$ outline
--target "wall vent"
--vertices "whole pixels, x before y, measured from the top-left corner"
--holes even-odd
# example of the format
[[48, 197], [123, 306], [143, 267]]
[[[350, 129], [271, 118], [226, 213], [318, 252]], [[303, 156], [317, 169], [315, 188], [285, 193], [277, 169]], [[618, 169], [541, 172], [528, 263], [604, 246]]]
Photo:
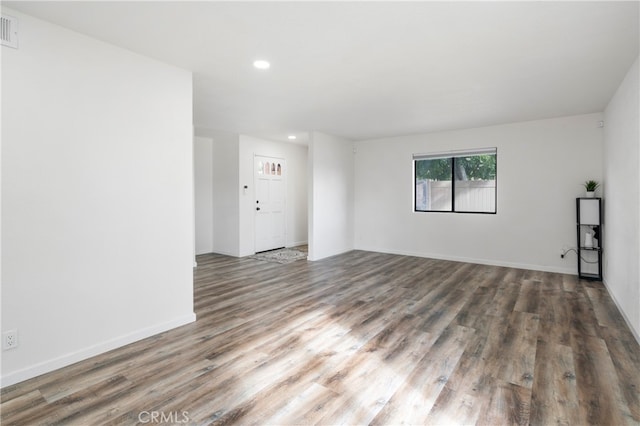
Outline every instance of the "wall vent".
[[17, 18], [10, 16], [2, 14], [0, 17], [0, 39], [2, 45], [18, 49], [18, 22]]

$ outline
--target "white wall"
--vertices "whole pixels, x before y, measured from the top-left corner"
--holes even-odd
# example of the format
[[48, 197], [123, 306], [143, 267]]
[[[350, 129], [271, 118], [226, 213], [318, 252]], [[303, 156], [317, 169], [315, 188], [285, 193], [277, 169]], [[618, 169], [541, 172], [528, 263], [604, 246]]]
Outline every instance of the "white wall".
[[7, 385], [195, 320], [193, 309], [192, 258], [193, 251], [192, 82], [190, 73], [4, 8], [3, 12], [20, 18], [20, 49], [2, 48], [2, 330], [18, 329], [20, 347], [2, 353], [2, 385]]
[[213, 214], [213, 139], [209, 138], [196, 136], [194, 139], [194, 170], [195, 214], [195, 250], [196, 254], [203, 254], [213, 252], [213, 225], [214, 221]]
[[604, 177], [605, 208], [604, 242], [604, 278], [608, 289], [635, 333], [636, 337], [640, 342], [640, 171], [640, 115], [639, 98], [640, 94], [639, 75], [639, 61], [636, 60], [605, 110]]
[[[359, 249], [571, 273], [577, 273], [575, 254], [560, 258], [562, 246], [576, 246], [576, 228], [575, 197], [584, 195], [581, 183], [588, 179], [602, 180], [602, 129], [597, 127], [602, 114], [585, 115], [480, 128], [357, 142], [355, 168], [355, 247]], [[497, 214], [413, 213], [413, 183], [412, 154], [497, 146], [498, 159]]]
[[239, 197], [237, 189], [239, 180], [238, 169], [237, 165], [239, 160], [238, 151], [238, 134], [216, 131], [213, 135], [213, 215], [213, 236], [214, 240], [213, 252], [234, 256], [239, 256]]
[[313, 132], [310, 136], [309, 153], [309, 192], [311, 196], [309, 202], [309, 260], [317, 260], [352, 250], [354, 245], [354, 145], [351, 141], [317, 132]]
[[198, 160], [203, 163], [202, 167], [211, 170], [212, 210], [212, 249], [208, 252], [212, 252], [239, 257], [239, 197], [237, 189], [239, 180], [238, 164], [239, 142], [239, 134], [209, 129], [195, 128], [196, 136], [212, 140], [212, 158], [206, 154]]
[[[286, 193], [285, 228], [286, 237], [285, 242], [287, 248], [307, 243], [307, 166], [308, 148], [303, 145], [291, 143], [270, 141], [240, 134], [239, 141], [239, 160], [238, 164], [240, 180], [236, 190], [239, 197], [239, 233], [240, 245], [239, 256], [255, 254], [255, 203], [254, 180], [254, 155], [284, 158], [286, 167], [285, 176]], [[247, 190], [243, 190], [246, 184]]]

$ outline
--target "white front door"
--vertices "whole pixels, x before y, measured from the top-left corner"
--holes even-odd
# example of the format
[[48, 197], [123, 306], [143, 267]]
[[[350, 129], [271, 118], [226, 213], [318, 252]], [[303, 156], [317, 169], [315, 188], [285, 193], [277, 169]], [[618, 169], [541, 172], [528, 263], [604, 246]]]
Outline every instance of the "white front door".
[[254, 161], [255, 191], [256, 198], [255, 203], [255, 252], [259, 252], [284, 247], [285, 243], [285, 188], [284, 181], [286, 169], [283, 159], [260, 156], [255, 156]]

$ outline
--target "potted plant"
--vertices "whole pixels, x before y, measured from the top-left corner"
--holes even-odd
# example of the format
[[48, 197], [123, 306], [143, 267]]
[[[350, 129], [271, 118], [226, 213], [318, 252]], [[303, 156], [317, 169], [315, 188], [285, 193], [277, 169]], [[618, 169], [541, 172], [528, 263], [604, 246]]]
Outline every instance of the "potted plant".
[[589, 198], [593, 198], [595, 194], [596, 189], [599, 187], [599, 183], [597, 181], [593, 180], [589, 180], [585, 181], [584, 185], [586, 192], [586, 197]]

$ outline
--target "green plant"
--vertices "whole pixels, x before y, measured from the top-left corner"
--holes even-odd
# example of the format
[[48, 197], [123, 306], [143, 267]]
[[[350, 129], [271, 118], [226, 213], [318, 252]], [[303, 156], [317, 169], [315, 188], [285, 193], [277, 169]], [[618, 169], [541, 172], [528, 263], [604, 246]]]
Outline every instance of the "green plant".
[[587, 192], [593, 192], [599, 187], [599, 183], [597, 181], [593, 180], [587, 180], [589, 181], [585, 181], [584, 186]]

